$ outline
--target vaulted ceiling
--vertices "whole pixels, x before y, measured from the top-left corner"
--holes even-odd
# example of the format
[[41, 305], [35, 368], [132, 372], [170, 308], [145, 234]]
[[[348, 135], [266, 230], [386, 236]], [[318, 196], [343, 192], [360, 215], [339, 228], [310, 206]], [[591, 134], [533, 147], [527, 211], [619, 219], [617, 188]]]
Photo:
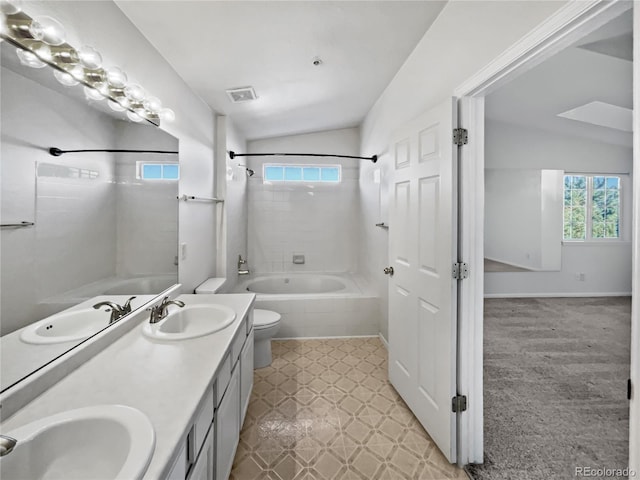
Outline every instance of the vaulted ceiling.
[[[253, 139], [356, 126], [360, 123], [440, 12], [445, 2], [433, 1], [136, 1], [115, 0], [119, 7], [167, 60], [193, 90], [218, 113], [228, 115], [249, 139]], [[225, 91], [230, 88], [253, 86], [258, 98], [251, 102], [232, 103]], [[315, 58], [322, 61], [314, 66]]]
[[[632, 143], [631, 122], [633, 97], [632, 30], [632, 15], [628, 12], [611, 22], [512, 81], [487, 97], [486, 102], [486, 112], [487, 118], [528, 127], [630, 147]], [[559, 115], [573, 110], [565, 117]], [[586, 108], [580, 108], [589, 104], [593, 104]]]

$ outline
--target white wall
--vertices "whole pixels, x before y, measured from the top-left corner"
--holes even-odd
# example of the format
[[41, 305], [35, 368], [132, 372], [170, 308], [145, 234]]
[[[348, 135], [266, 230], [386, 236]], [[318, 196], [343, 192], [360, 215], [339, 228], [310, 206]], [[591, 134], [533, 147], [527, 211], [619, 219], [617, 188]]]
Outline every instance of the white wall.
[[[557, 272], [530, 272], [512, 273], [494, 272], [485, 274], [485, 294], [492, 296], [540, 295], [627, 294], [631, 292], [631, 182], [629, 181], [622, 195], [623, 241], [615, 244], [563, 244], [561, 254], [561, 270]], [[485, 165], [487, 169], [506, 171], [510, 169], [559, 169], [571, 173], [607, 173], [632, 174], [632, 150], [625, 147], [589, 141], [581, 138], [571, 137], [489, 120], [486, 124], [485, 147]], [[576, 274], [585, 273], [584, 281], [576, 280]]]
[[485, 258], [533, 270], [561, 270], [561, 252], [563, 212], [563, 170], [517, 168], [501, 169], [487, 168], [485, 172]]
[[[101, 113], [2, 67], [2, 132], [1, 145], [2, 167], [2, 223], [29, 221], [35, 222], [34, 228], [2, 229], [1, 248], [2, 272], [1, 333], [6, 334], [41, 318], [38, 304], [47, 298], [77, 287], [115, 274], [116, 205], [114, 191], [114, 159], [112, 154], [104, 153], [54, 157], [48, 154], [48, 147], [55, 146], [68, 149], [81, 148], [103, 148], [114, 145], [114, 122]], [[64, 169], [45, 174], [43, 164], [79, 168], [95, 171], [100, 175], [95, 179], [71, 178]], [[36, 164], [41, 168], [36, 177]]]
[[[177, 119], [171, 123], [163, 123], [161, 128], [179, 140], [181, 172], [180, 192], [188, 195], [212, 196], [214, 192], [214, 149], [215, 119], [212, 110], [185, 84], [182, 79], [113, 2], [102, 0], [90, 1], [37, 1], [25, 3], [25, 11], [31, 15], [46, 14], [58, 19], [67, 29], [70, 44], [79, 46], [85, 44], [92, 45], [101, 52], [106, 65], [118, 65], [127, 73], [130, 81], [138, 83], [149, 92], [161, 99], [164, 105], [174, 110]], [[180, 241], [186, 243], [188, 248], [187, 258], [179, 264], [179, 278], [186, 292], [191, 290], [201, 282], [215, 273], [216, 256], [215, 251], [215, 222], [216, 208], [213, 203], [179, 202], [179, 231]]]
[[[457, 1], [447, 3], [440, 14], [397, 74], [365, 118], [361, 128], [361, 155], [383, 154], [387, 151], [391, 132], [453, 94], [454, 89], [483, 67], [566, 3], [562, 1], [553, 2], [537, 1], [518, 2]], [[361, 226], [363, 233], [359, 250], [361, 271], [367, 274], [381, 298], [381, 333], [387, 337], [387, 278], [381, 272], [388, 259], [388, 239], [386, 233], [374, 226], [380, 217], [378, 197], [380, 186], [373, 181], [373, 171], [379, 167], [382, 171], [382, 182], [388, 183], [389, 160], [387, 155], [376, 164], [361, 163], [360, 184], [360, 194], [362, 203]]]
[[[357, 270], [357, 254], [359, 247], [359, 217], [358, 176], [360, 160], [331, 158], [295, 157], [248, 157], [248, 166], [255, 171], [255, 175], [249, 178], [249, 220], [248, 239], [249, 255], [248, 260], [249, 268], [256, 273], [292, 271], [335, 272], [352, 272]], [[357, 129], [350, 128], [310, 134], [282, 137], [248, 142], [248, 150], [253, 153], [261, 152], [330, 153], [345, 155], [358, 155], [359, 135]], [[289, 183], [263, 184], [263, 167], [265, 163], [317, 164], [321, 165], [336, 164], [342, 166], [342, 181], [337, 184], [323, 184], [301, 185]], [[303, 265], [293, 265], [292, 254], [304, 254], [307, 262]]]
[[219, 116], [217, 120], [217, 189], [216, 196], [224, 199], [224, 203], [218, 205], [218, 249], [217, 276], [227, 279], [220, 292], [232, 292], [238, 280], [237, 260], [239, 255], [246, 259], [248, 253], [247, 240], [248, 216], [247, 188], [248, 182], [245, 168], [238, 165], [246, 163], [244, 159], [230, 160], [227, 151], [246, 152], [246, 142], [229, 117]]
[[[179, 155], [154, 154], [117, 153], [115, 157], [116, 161], [117, 229], [117, 265], [116, 272], [119, 276], [127, 277], [151, 274], [177, 274], [176, 261], [178, 237], [178, 182], [169, 180], [142, 180], [137, 178], [137, 162], [176, 163]], [[117, 121], [116, 149], [140, 149], [178, 151], [178, 140], [156, 127]]]

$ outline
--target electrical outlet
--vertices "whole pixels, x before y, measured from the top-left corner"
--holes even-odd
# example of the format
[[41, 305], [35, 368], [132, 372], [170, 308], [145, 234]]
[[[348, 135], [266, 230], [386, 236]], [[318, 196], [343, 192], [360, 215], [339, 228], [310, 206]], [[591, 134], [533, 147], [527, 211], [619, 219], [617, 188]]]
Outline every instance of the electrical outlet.
[[581, 272], [577, 272], [579, 273], [575, 273], [575, 280], [578, 281], [585, 281], [586, 279], [586, 274]]

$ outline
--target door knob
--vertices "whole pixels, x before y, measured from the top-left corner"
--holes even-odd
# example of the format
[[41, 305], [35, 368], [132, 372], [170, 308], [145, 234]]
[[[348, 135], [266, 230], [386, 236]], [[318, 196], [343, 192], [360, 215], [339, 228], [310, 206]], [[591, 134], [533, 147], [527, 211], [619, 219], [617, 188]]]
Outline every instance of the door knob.
[[392, 266], [388, 266], [390, 267], [385, 267], [383, 271], [384, 271], [384, 273], [388, 275], [393, 276], [394, 272], [394, 270]]

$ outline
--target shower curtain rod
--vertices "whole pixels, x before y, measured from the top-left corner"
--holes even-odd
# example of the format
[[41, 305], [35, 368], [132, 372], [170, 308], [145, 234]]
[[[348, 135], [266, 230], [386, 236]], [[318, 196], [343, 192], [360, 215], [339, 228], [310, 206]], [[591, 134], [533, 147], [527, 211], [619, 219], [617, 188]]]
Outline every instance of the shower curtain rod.
[[60, 156], [67, 153], [96, 152], [126, 153], [146, 153], [169, 154], [177, 154], [180, 152], [176, 151], [152, 150], [140, 150], [118, 149], [95, 149], [73, 150], [62, 150], [55, 147], [51, 147], [48, 152], [53, 156]]
[[321, 157], [328, 157], [345, 158], [358, 159], [369, 160], [376, 164], [378, 158], [377, 154], [370, 157], [354, 156], [348, 155], [326, 154], [302, 153], [251, 153], [239, 154], [232, 151], [228, 151], [230, 159], [234, 159], [235, 157], [258, 156], [298, 156]]

